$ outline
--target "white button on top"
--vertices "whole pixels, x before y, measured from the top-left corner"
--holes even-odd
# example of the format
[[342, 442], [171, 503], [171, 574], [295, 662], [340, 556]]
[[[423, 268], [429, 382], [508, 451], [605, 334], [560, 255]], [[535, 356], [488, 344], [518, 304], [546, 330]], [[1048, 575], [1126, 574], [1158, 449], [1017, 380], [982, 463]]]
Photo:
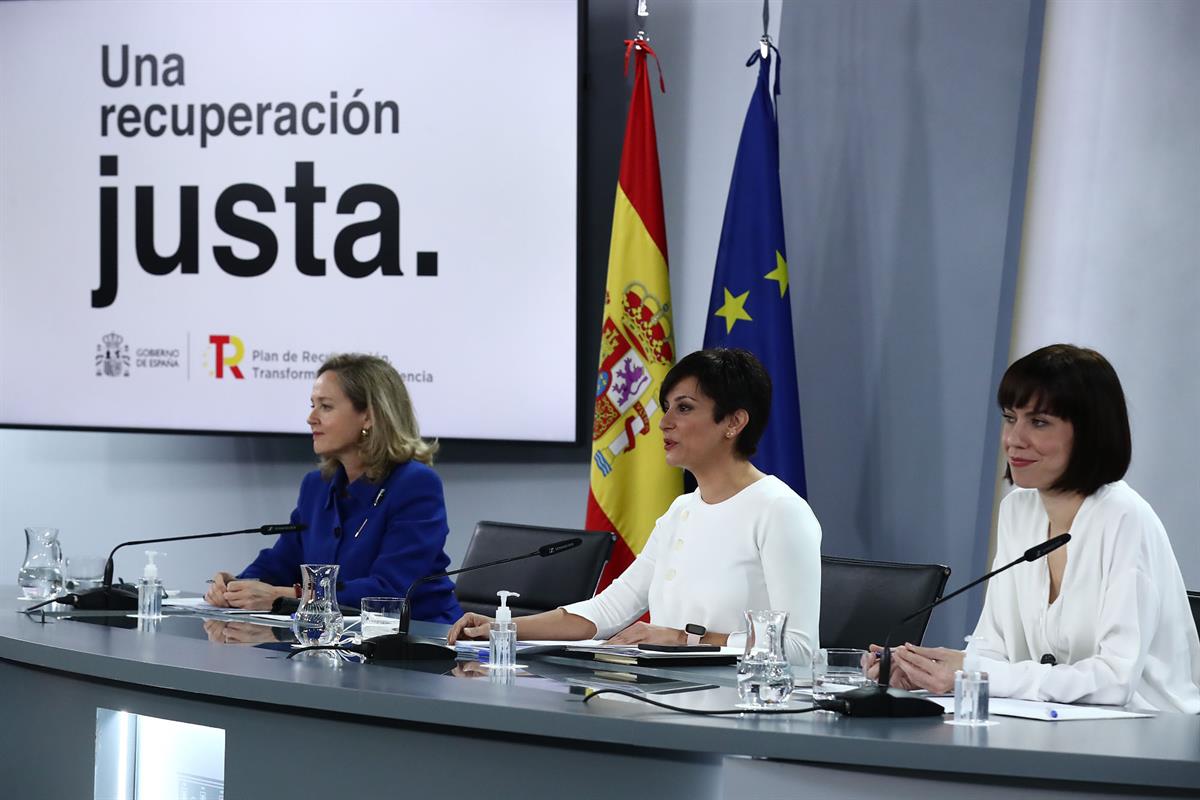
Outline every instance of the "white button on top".
[[683, 510], [681, 514], [681, 519], [686, 520], [688, 519], [690, 513], [689, 510]]
[[674, 543], [674, 550], [679, 551], [683, 549], [684, 542], [681, 538], [677, 538]]
[[665, 579], [669, 581], [674, 579], [676, 575], [676, 569], [669, 569], [665, 575]]

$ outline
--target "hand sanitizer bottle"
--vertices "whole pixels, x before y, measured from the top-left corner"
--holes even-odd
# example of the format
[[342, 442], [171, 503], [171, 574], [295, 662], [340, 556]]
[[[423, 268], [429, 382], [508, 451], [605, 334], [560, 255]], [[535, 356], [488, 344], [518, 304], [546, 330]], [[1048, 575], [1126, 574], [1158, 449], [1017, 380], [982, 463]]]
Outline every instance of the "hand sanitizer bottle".
[[148, 560], [143, 570], [143, 574], [138, 586], [138, 609], [137, 616], [141, 619], [158, 619], [162, 617], [162, 591], [163, 585], [158, 576], [158, 569], [154, 559], [158, 552], [149, 549], [146, 553]]
[[964, 656], [963, 669], [955, 673], [955, 715], [954, 720], [955, 724], [988, 725], [989, 707], [989, 689], [988, 674], [981, 669], [982, 664], [979, 652], [981, 641], [978, 637], [968, 636], [966, 640], [966, 651]]
[[516, 669], [516, 626], [512, 619], [512, 614], [506, 603], [509, 597], [520, 597], [518, 593], [502, 590], [496, 593], [500, 598], [500, 604], [496, 611], [495, 620], [490, 627], [489, 640], [489, 660], [488, 667], [494, 669]]

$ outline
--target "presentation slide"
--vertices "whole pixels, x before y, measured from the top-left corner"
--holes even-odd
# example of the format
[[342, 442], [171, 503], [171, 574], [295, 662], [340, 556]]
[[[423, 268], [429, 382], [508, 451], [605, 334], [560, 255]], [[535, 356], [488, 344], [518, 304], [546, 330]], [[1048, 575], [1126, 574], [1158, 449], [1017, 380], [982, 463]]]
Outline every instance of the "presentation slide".
[[424, 436], [570, 443], [576, 433], [578, 4], [561, 0], [406, 0], [385, 2], [0, 2], [0, 424], [162, 430], [304, 433], [314, 372], [330, 353], [367, 352], [387, 358], [406, 379]]

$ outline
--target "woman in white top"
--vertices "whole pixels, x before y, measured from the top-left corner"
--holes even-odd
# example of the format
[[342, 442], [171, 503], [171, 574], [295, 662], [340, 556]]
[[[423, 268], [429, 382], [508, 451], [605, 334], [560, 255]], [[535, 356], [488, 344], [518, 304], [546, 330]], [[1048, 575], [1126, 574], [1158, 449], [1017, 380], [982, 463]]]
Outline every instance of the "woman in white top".
[[[820, 579], [820, 526], [808, 505], [783, 482], [758, 470], [750, 461], [766, 425], [771, 399], [771, 381], [761, 363], [748, 351], [720, 348], [694, 352], [680, 361], [665, 378], [658, 397], [664, 412], [661, 421], [667, 464], [688, 469], [696, 479], [698, 490], [677, 498], [657, 523], [639, 557], [608, 587], [592, 599], [516, 620], [518, 638], [573, 640], [605, 638], [614, 643], [744, 645], [744, 612], [752, 608], [789, 611], [785, 646], [792, 663], [808, 663], [818, 646]], [[448, 638], [487, 638], [491, 618], [469, 612], [451, 627]], [[648, 610], [651, 623], [636, 621]]]
[[[1200, 713], [1200, 642], [1190, 610], [1182, 577], [1163, 525], [1148, 504], [1122, 480], [1131, 458], [1130, 430], [1123, 392], [1113, 367], [1097, 352], [1069, 345], [1051, 345], [1016, 361], [1006, 372], [998, 392], [1008, 469], [1005, 476], [1018, 487], [1000, 505], [996, 566], [1011, 562], [1029, 547], [1068, 530], [1073, 538], [1042, 561], [1014, 568], [992, 580], [976, 631], [992, 695], [1033, 700], [1133, 706], [1141, 709]], [[951, 692], [954, 671], [962, 667], [961, 651], [906, 645], [894, 650], [892, 685]]]

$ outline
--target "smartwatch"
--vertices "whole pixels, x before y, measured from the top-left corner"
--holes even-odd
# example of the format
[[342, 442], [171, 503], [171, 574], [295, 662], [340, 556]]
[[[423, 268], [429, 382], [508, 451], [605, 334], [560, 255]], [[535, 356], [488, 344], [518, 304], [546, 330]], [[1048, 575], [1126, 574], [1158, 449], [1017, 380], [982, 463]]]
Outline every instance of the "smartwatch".
[[701, 644], [701, 638], [705, 635], [707, 631], [706, 627], [698, 624], [690, 623], [685, 626], [685, 632], [687, 635], [686, 645], [692, 647]]

